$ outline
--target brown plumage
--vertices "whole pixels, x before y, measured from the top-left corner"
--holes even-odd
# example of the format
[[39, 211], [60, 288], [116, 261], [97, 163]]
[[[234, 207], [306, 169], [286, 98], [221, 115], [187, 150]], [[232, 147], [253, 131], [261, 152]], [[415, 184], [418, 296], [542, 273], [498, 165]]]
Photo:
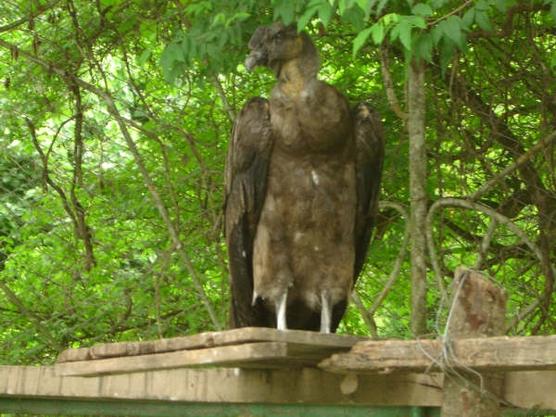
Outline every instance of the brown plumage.
[[351, 111], [345, 97], [334, 88], [317, 79], [319, 64], [318, 54], [309, 37], [281, 24], [258, 28], [249, 43], [251, 51], [245, 62], [248, 70], [258, 65], [266, 66], [273, 70], [278, 80], [269, 100], [254, 98], [247, 103], [236, 121], [227, 157], [226, 183], [225, 230], [228, 248], [232, 296], [231, 327], [260, 326], [314, 330], [335, 331], [345, 311], [349, 295], [364, 263], [376, 212], [383, 156], [383, 134], [378, 114], [362, 103]]

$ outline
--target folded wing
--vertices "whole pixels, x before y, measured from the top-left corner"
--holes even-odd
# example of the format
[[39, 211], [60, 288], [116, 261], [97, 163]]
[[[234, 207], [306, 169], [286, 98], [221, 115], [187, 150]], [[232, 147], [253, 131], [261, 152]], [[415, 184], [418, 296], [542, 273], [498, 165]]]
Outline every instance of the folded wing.
[[245, 105], [236, 121], [228, 151], [225, 174], [225, 232], [229, 256], [229, 264], [232, 302], [230, 315], [231, 327], [261, 326], [272, 327], [273, 317], [259, 302], [252, 305], [253, 285], [253, 243], [262, 207], [265, 199], [268, 169], [273, 142], [271, 132], [269, 106], [267, 99], [253, 98]]
[[363, 268], [369, 244], [377, 213], [383, 161], [384, 157], [384, 132], [378, 113], [368, 105], [361, 103], [353, 109], [354, 131], [356, 143], [357, 194], [357, 208], [355, 230], [355, 254], [354, 283]]

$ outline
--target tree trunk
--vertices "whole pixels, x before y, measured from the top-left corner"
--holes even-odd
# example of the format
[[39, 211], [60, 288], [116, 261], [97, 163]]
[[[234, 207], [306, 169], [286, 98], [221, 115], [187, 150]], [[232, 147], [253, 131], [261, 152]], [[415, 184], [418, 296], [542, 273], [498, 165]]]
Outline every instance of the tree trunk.
[[412, 332], [416, 336], [426, 333], [426, 234], [425, 229], [427, 209], [426, 182], [425, 116], [425, 94], [424, 89], [425, 67], [424, 62], [414, 60], [409, 64], [408, 79], [408, 115], [409, 155], [410, 187], [410, 212], [411, 254], [411, 276], [412, 282], [411, 305], [412, 310], [411, 323]]

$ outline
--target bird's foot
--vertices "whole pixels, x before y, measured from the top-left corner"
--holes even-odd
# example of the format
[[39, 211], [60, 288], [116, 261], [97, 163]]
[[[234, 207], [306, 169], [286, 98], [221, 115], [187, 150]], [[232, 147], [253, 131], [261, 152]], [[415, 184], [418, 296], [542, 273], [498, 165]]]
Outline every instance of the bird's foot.
[[330, 305], [330, 301], [326, 292], [327, 291], [321, 291], [321, 314], [320, 333], [331, 333], [331, 322], [332, 310]]
[[287, 330], [286, 317], [287, 292], [287, 289], [282, 296], [280, 298], [278, 302], [276, 302], [276, 309], [277, 329], [280, 330]]

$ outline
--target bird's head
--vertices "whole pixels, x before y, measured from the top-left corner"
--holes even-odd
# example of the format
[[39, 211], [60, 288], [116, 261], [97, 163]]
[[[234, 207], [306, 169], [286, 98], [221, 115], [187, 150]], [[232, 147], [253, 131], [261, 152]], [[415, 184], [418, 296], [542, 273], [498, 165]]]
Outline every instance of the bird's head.
[[280, 68], [287, 62], [296, 59], [302, 58], [308, 64], [315, 67], [315, 75], [318, 68], [318, 54], [310, 38], [304, 33], [298, 33], [294, 25], [290, 25], [286, 26], [279, 22], [270, 25], [259, 27], [252, 36], [248, 44], [250, 52], [245, 61], [245, 66], [249, 72], [258, 66], [265, 66], [271, 68], [277, 75], [280, 71]]

